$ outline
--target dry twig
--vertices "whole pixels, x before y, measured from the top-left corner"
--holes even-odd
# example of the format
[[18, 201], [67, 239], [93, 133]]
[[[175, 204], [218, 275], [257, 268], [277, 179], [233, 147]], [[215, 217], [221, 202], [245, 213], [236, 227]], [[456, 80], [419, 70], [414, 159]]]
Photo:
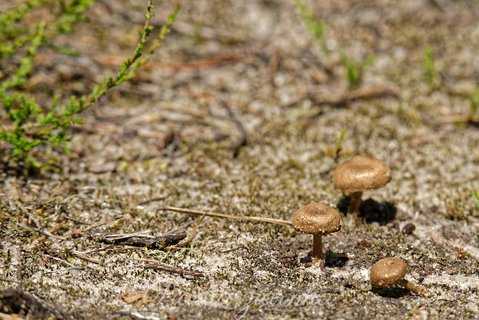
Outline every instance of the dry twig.
[[[68, 238], [64, 237], [55, 235], [51, 233], [47, 230], [44, 230], [45, 228], [41, 226], [37, 219], [31, 214], [29, 212], [21, 210], [23, 211], [21, 212], [25, 215], [29, 222], [30, 222], [35, 226], [33, 227], [28, 225], [20, 222], [15, 222], [18, 226], [31, 231], [37, 232], [47, 237], [59, 240], [65, 240]], [[19, 218], [12, 215], [11, 216], [17, 218]]]
[[[20, 282], [15, 280], [4, 278], [0, 278], [0, 281], [3, 282], [7, 282], [20, 284]], [[1, 316], [0, 318], [1, 320]]]
[[237, 157], [238, 156], [240, 151], [243, 146], [246, 146], [247, 142], [247, 133], [243, 125], [231, 108], [226, 102], [222, 101], [222, 103], [221, 103], [223, 107], [226, 111], [232, 122], [233, 122], [237, 129], [239, 134], [239, 137], [237, 141], [234, 141], [230, 148], [232, 149], [233, 153], [233, 157]]
[[82, 260], [96, 264], [103, 266], [104, 264], [102, 261], [89, 257], [80, 252], [76, 251], [71, 251], [71, 254], [76, 257]]
[[310, 99], [315, 106], [323, 106], [328, 105], [334, 107], [342, 107], [346, 106], [351, 103], [361, 100], [365, 100], [381, 98], [385, 97], [400, 98], [400, 93], [397, 89], [385, 87], [372, 87], [368, 88], [360, 88], [349, 92], [345, 94], [340, 96], [327, 99], [321, 98], [309, 92], [307, 95], [287, 104], [286, 107], [291, 107], [306, 99]]
[[179, 232], [158, 236], [145, 235], [144, 233], [124, 234], [103, 234], [99, 233], [92, 236], [97, 241], [109, 244], [124, 245], [139, 247], [145, 247], [149, 249], [158, 249], [162, 250], [169, 246], [176, 244], [185, 238], [186, 238], [186, 232], [180, 230]]
[[127, 311], [120, 311], [114, 313], [123, 316], [125, 316], [134, 320], [160, 320], [165, 318], [163, 317], [156, 316], [150, 315], [144, 315], [137, 312]]
[[148, 199], [147, 199], [138, 203], [138, 205], [145, 205], [149, 204], [153, 202], [161, 201], [167, 198], [167, 195], [160, 195], [162, 196], [158, 196]]
[[439, 121], [440, 124], [453, 123], [464, 123], [475, 127], [479, 127], [479, 116], [474, 117], [474, 116], [462, 114], [458, 114], [460, 115], [450, 115], [441, 117]]
[[72, 319], [68, 315], [59, 310], [56, 306], [41, 299], [31, 294], [18, 289], [8, 288], [0, 291], [0, 312], [8, 314], [22, 314], [27, 319], [56, 319], [60, 320], [65, 319]]
[[80, 270], [85, 268], [83, 268], [75, 265], [63, 259], [54, 256], [48, 255], [50, 254], [45, 254], [46, 258], [47, 256], [48, 258], [64, 264], [69, 267], [73, 269], [77, 269]]
[[[253, 55], [250, 53], [239, 53], [232, 52], [228, 53], [223, 53], [187, 62], [156, 63], [149, 61], [144, 67], [145, 70], [161, 70], [181, 72], [182, 71], [194, 71], [226, 64], [236, 63], [248, 61], [248, 59]], [[110, 65], [119, 66], [124, 61], [123, 57], [108, 55], [102, 55], [95, 58], [96, 61], [104, 65]]]
[[276, 49], [271, 56], [268, 64], [268, 68], [269, 80], [272, 88], [276, 88], [275, 77], [280, 65], [283, 53], [280, 49]]
[[156, 260], [148, 259], [138, 259], [138, 260], [143, 262], [147, 262], [149, 264], [144, 265], [143, 267], [147, 269], [151, 269], [165, 271], [173, 273], [179, 274], [184, 277], [188, 276], [199, 277], [205, 277], [204, 273], [198, 271], [190, 270], [186, 270], [176, 267], [165, 264], [160, 262]]
[[311, 97], [314, 104], [319, 106], [322, 105], [330, 105], [334, 107], [341, 107], [356, 101], [360, 100], [377, 99], [375, 98], [390, 97], [399, 98], [400, 94], [398, 90], [392, 88], [382, 87], [373, 87], [371, 88], [361, 88], [351, 91], [346, 94], [342, 96], [330, 99], [321, 99], [314, 96]]
[[198, 220], [193, 226], [192, 228], [185, 239], [181, 240], [178, 244], [172, 247], [173, 248], [180, 248], [180, 247], [188, 244], [192, 241], [196, 234], [200, 225], [202, 222], [205, 216], [206, 215], [202, 215]]
[[160, 208], [159, 210], [167, 211], [171, 211], [175, 212], [193, 214], [198, 215], [202, 215], [210, 217], [214, 217], [240, 221], [246, 222], [250, 222], [267, 223], [286, 226], [292, 226], [292, 221], [270, 218], [259, 217], [253, 216], [237, 216], [218, 213], [197, 210], [168, 206], [170, 207]]

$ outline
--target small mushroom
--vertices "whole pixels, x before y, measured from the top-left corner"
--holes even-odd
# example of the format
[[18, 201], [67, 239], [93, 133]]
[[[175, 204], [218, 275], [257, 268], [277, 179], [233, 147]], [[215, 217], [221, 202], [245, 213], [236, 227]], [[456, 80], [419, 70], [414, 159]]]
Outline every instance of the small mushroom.
[[414, 292], [419, 295], [427, 295], [427, 289], [422, 286], [404, 279], [404, 277], [407, 271], [408, 267], [407, 263], [403, 259], [392, 257], [387, 257], [376, 262], [370, 269], [370, 280], [373, 288], [387, 288], [395, 286], [398, 286]]
[[376, 158], [361, 156], [354, 156], [354, 157], [339, 164], [333, 174], [333, 180], [334, 188], [342, 192], [351, 194], [351, 201], [348, 209], [348, 213], [358, 213], [362, 195], [364, 191], [381, 188], [387, 184], [390, 180], [390, 171], [388, 165], [384, 162]]
[[316, 265], [324, 266], [324, 261], [322, 253], [322, 237], [323, 235], [339, 231], [341, 227], [341, 221], [340, 214], [336, 209], [324, 204], [311, 203], [294, 212], [293, 217], [293, 226], [295, 230], [304, 233], [313, 234], [313, 247], [312, 256], [313, 264]]

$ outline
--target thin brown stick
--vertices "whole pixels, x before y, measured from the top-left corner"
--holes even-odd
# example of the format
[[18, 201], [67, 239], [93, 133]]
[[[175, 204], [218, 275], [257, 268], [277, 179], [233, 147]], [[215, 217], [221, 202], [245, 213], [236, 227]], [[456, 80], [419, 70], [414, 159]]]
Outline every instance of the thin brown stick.
[[106, 225], [110, 227], [114, 226], [115, 224], [124, 219], [125, 219], [126, 215], [127, 214], [125, 214], [120, 217], [110, 221], [101, 221], [93, 224], [86, 228], [80, 231], [83, 233], [85, 233], [92, 230]]
[[15, 280], [13, 280], [5, 278], [0, 278], [0, 282], [5, 282], [16, 283], [20, 283], [19, 281]]
[[340, 107], [359, 100], [364, 100], [380, 98], [388, 96], [396, 98], [400, 97], [399, 91], [395, 89], [386, 87], [372, 87], [368, 88], [360, 88], [353, 91], [349, 92], [343, 96], [335, 98], [329, 99], [320, 99], [314, 96], [311, 97], [314, 104], [319, 105], [330, 105], [334, 107]]
[[72, 221], [79, 224], [90, 226], [92, 224], [76, 219], [71, 217], [65, 216], [62, 217], [67, 220]]
[[242, 123], [236, 115], [228, 104], [224, 101], [223, 100], [222, 105], [223, 107], [226, 111], [231, 120], [234, 124], [236, 127], [239, 134], [239, 138], [235, 141], [233, 143], [230, 148], [233, 152], [233, 157], [237, 157], [242, 147], [247, 145], [248, 140], [247, 137], [247, 133]]
[[457, 115], [452, 115], [444, 116], [439, 119], [439, 123], [441, 124], [454, 123], [464, 123], [473, 126], [479, 127], [479, 116], [470, 115], [466, 114], [455, 114]]
[[[229, 53], [219, 54], [187, 62], [180, 62], [160, 63], [150, 62], [145, 65], [145, 70], [156, 70], [175, 71], [179, 72], [184, 71], [193, 71], [220, 66], [226, 64], [232, 64], [246, 61], [253, 55], [246, 53], [239, 53], [231, 52]], [[123, 57], [108, 55], [101, 55], [94, 58], [99, 63], [106, 65], [120, 65], [124, 61]]]
[[167, 211], [171, 211], [175, 212], [193, 214], [198, 215], [202, 215], [210, 217], [214, 217], [227, 219], [247, 222], [254, 222], [275, 224], [277, 225], [292, 226], [292, 221], [271, 218], [267, 218], [252, 216], [237, 216], [219, 213], [203, 211], [198, 210], [190, 209], [168, 206], [169, 207], [160, 208], [159, 210]]
[[338, 108], [346, 106], [351, 103], [361, 100], [365, 100], [381, 98], [385, 97], [400, 98], [400, 93], [397, 89], [385, 87], [367, 87], [363, 88], [360, 88], [346, 93], [336, 97], [328, 98], [323, 98], [319, 97], [312, 93], [307, 93], [306, 95], [299, 98], [285, 105], [285, 107], [291, 107], [296, 105], [300, 102], [306, 99], [311, 100], [314, 105], [318, 107], [327, 105]]
[[[35, 231], [47, 237], [59, 240], [65, 240], [68, 238], [64, 237], [55, 235], [51, 233], [47, 230], [43, 230], [46, 228], [42, 226], [41, 226], [37, 219], [31, 214], [29, 212], [21, 210], [23, 211], [21, 212], [25, 215], [29, 222], [33, 223], [34, 227], [25, 224], [17, 221], [16, 223], [17, 225], [18, 226], [31, 231]], [[11, 215], [12, 217], [16, 218], [18, 217], [15, 217]]]
[[96, 264], [103, 266], [104, 265], [102, 261], [89, 257], [79, 252], [75, 251], [71, 251], [71, 254], [76, 257], [82, 260]]
[[81, 233], [87, 232], [91, 230], [102, 226], [107, 224], [109, 222], [103, 221], [102, 222], [98, 222], [93, 224], [86, 228], [80, 231], [83, 232]]
[[186, 238], [182, 240], [177, 244], [171, 247], [174, 248], [179, 248], [190, 243], [192, 241], [196, 234], [200, 225], [205, 217], [205, 215], [202, 215], [194, 225], [188, 234]]
[[183, 276], [189, 276], [202, 277], [206, 276], [202, 272], [193, 270], [186, 270], [176, 267], [162, 263], [156, 260], [139, 258], [138, 261], [141, 261], [149, 263], [143, 266], [143, 267], [148, 269], [152, 269], [165, 271], [182, 275]]
[[145, 205], [149, 204], [153, 202], [156, 202], [161, 201], [167, 198], [167, 196], [166, 195], [163, 195], [155, 197], [148, 199], [147, 199], [138, 203], [138, 205]]
[[268, 68], [269, 80], [272, 88], [276, 89], [275, 77], [279, 68], [283, 53], [280, 49], [276, 49], [272, 55], [271, 56], [268, 64]]
[[76, 269], [84, 269], [83, 267], [77, 266], [65, 260], [48, 254], [44, 254], [45, 256], [51, 259], [62, 263], [71, 268]]
[[31, 231], [35, 231], [47, 237], [48, 237], [59, 240], [66, 240], [66, 238], [64, 237], [55, 235], [47, 231], [37, 227], [38, 228], [31, 227], [25, 224], [18, 222], [17, 221], [17, 226], [18, 226]]

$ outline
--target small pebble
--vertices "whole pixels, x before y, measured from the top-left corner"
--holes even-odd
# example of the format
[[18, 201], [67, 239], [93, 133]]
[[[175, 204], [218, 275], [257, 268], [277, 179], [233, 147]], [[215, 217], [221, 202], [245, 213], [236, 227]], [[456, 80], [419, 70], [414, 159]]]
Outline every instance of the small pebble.
[[414, 224], [412, 223], [407, 223], [402, 229], [402, 233], [405, 234], [412, 234], [415, 230], [416, 228]]

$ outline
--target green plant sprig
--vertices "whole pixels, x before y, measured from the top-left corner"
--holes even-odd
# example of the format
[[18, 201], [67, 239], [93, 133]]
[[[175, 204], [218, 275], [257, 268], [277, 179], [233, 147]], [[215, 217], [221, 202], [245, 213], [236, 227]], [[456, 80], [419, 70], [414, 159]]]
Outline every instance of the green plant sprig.
[[374, 55], [370, 55], [365, 59], [361, 61], [357, 61], [350, 58], [342, 53], [340, 61], [345, 69], [346, 74], [346, 78], [351, 89], [359, 87], [361, 84], [364, 72], [364, 71], [374, 63], [375, 59]]
[[[52, 6], [57, 1], [47, 0], [31, 0], [24, 4], [18, 5], [11, 10], [1, 15], [0, 16], [0, 57], [4, 60], [13, 56], [17, 51], [31, 41], [34, 31], [24, 29], [29, 27], [22, 25], [22, 21], [28, 13], [42, 6], [52, 2]], [[44, 41], [48, 41], [61, 33], [67, 33], [72, 32], [75, 24], [85, 18], [84, 13], [99, 0], [74, 0], [68, 3], [61, 1], [61, 9], [59, 18], [46, 23], [47, 27], [45, 32]]]
[[28, 13], [46, 4], [50, 0], [29, 0], [24, 3], [16, 6], [11, 9], [0, 14], [0, 30], [2, 30], [0, 37], [1, 40], [6, 40], [6, 38], [18, 35], [18, 32], [21, 32], [22, 30], [18, 28], [18, 23], [22, 21]]
[[4, 96], [9, 89], [19, 86], [23, 85], [25, 82], [27, 77], [31, 71], [34, 59], [44, 39], [45, 23], [41, 22], [38, 26], [36, 31], [31, 40], [31, 46], [27, 50], [26, 56], [21, 60], [20, 65], [18, 69], [15, 74], [13, 74], [11, 78], [7, 80], [2, 82], [0, 86], [0, 98]]
[[313, 36], [319, 44], [323, 53], [324, 53], [326, 57], [329, 57], [331, 51], [327, 48], [325, 36], [326, 27], [325, 23], [317, 18], [314, 13], [312, 9], [306, 5], [306, 3], [302, 0], [296, 0], [295, 3], [298, 12], [302, 18], [306, 25], [307, 29], [311, 32]]
[[474, 200], [477, 213], [476, 215], [479, 216], [479, 191], [477, 189], [473, 189], [471, 193]]
[[475, 91], [471, 97], [470, 100], [470, 109], [468, 115], [468, 121], [474, 121], [475, 118], [479, 110], [479, 88], [475, 90]]
[[[9, 78], [0, 83], [0, 101], [5, 111], [10, 124], [0, 123], [0, 139], [10, 144], [12, 148], [11, 153], [13, 159], [23, 159], [34, 165], [39, 165], [31, 156], [30, 151], [39, 145], [46, 144], [52, 147], [60, 145], [66, 153], [70, 152], [66, 143], [70, 140], [68, 130], [74, 124], [82, 122], [78, 115], [96, 103], [113, 88], [136, 76], [140, 67], [146, 63], [154, 52], [159, 46], [169, 31], [180, 9], [179, 4], [169, 16], [167, 21], [160, 29], [158, 34], [147, 48], [153, 29], [150, 22], [154, 15], [153, 10], [153, 1], [149, 0], [145, 16], [145, 23], [139, 34], [137, 45], [132, 55], [125, 60], [114, 75], [104, 77], [99, 84], [92, 89], [91, 93], [80, 97], [72, 96], [65, 105], [60, 106], [58, 97], [54, 98], [49, 108], [41, 108], [34, 99], [28, 97], [18, 89], [26, 82], [32, 69], [33, 61], [39, 49], [44, 42], [45, 38], [52, 36], [54, 32], [46, 34], [44, 22], [40, 23], [30, 41], [30, 45], [16, 72]], [[77, 4], [75, 8], [70, 7], [67, 11], [71, 16], [60, 21], [57, 27], [64, 25], [71, 26], [81, 19], [81, 15], [97, 0], [75, 0], [68, 5]]]
[[436, 64], [433, 50], [430, 46], [426, 46], [423, 51], [423, 72], [424, 78], [428, 85], [431, 86], [434, 84], [436, 78], [437, 72]]

